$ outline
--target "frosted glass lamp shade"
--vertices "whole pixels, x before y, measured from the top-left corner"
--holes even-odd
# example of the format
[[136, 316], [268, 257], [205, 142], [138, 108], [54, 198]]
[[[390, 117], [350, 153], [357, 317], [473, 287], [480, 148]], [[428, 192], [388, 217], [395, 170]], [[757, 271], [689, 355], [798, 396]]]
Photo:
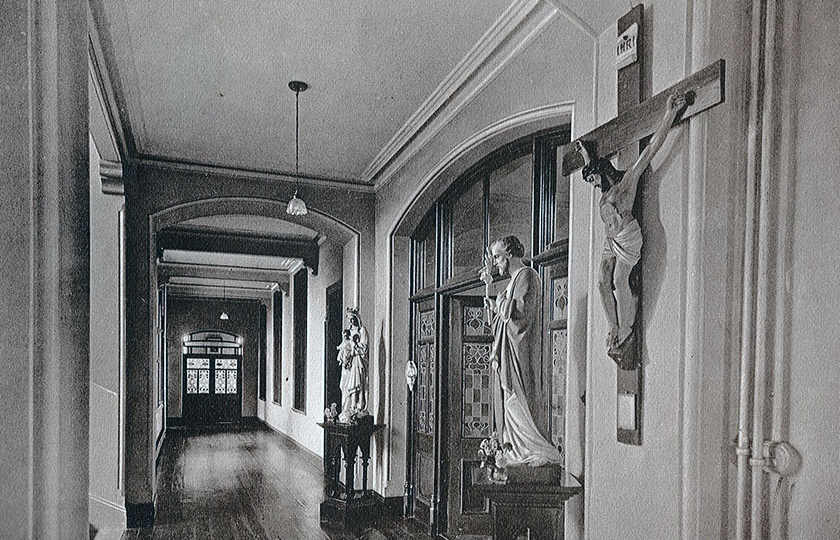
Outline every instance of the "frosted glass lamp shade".
[[298, 216], [305, 215], [309, 212], [303, 200], [297, 197], [297, 191], [289, 202], [286, 210], [288, 215]]

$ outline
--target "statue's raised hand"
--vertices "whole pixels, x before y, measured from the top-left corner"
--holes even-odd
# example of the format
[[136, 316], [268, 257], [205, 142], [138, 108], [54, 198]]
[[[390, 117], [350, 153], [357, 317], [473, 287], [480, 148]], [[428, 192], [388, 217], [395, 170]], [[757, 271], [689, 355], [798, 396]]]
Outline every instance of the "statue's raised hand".
[[584, 161], [584, 164], [588, 164], [591, 160], [590, 154], [581, 140], [575, 141], [575, 147], [578, 153], [580, 154]]
[[675, 93], [668, 96], [666, 107], [669, 115], [675, 117], [686, 107], [687, 103], [687, 97], [685, 93]]
[[479, 276], [482, 281], [488, 286], [492, 283], [493, 278], [492, 277], [493, 266], [492, 261], [492, 254], [489, 248], [487, 248], [484, 255], [483, 262], [483, 266], [479, 272]]

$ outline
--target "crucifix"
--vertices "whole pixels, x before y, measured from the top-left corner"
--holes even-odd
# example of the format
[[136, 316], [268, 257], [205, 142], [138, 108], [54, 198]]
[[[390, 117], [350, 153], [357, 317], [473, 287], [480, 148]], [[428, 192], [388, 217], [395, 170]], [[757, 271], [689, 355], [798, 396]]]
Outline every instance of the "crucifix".
[[[617, 364], [617, 437], [620, 442], [641, 445], [642, 334], [640, 261], [643, 238], [639, 223], [642, 217], [637, 200], [637, 188], [643, 182], [645, 170], [673, 126], [724, 101], [724, 60], [719, 60], [649, 99], [641, 103], [642, 43], [643, 6], [639, 4], [620, 19], [617, 28], [616, 63], [618, 71], [618, 114], [616, 118], [584, 135], [565, 147], [562, 160], [562, 175], [567, 176], [581, 167], [584, 180], [595, 184], [601, 191], [599, 211], [607, 236], [602, 255], [598, 288], [609, 329], [606, 346], [608, 356]], [[618, 170], [607, 158], [618, 152]]]

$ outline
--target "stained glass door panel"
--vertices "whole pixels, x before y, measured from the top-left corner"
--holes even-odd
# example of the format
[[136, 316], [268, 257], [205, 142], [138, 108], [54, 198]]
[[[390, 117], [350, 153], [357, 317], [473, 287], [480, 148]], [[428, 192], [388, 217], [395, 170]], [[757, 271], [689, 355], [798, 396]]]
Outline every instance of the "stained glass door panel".
[[[204, 355], [198, 356], [188, 353], [183, 356], [182, 417], [187, 424], [196, 425], [209, 425], [219, 423], [236, 422], [241, 419], [241, 393], [240, 386], [242, 356], [238, 355], [219, 356], [215, 355]], [[223, 348], [213, 348], [219, 350]], [[206, 347], [203, 352], [207, 352]]]
[[239, 380], [241, 357], [233, 356], [215, 357], [214, 368], [215, 372], [214, 407], [216, 422], [237, 422], [241, 420], [241, 396]]
[[480, 442], [491, 435], [493, 428], [493, 381], [490, 363], [490, 352], [492, 344], [492, 334], [481, 296], [452, 296], [448, 303], [449, 342], [446, 346], [446, 365], [448, 396], [446, 407], [448, 432], [447, 495], [447, 533], [455, 538], [464, 530], [471, 534], [492, 535], [492, 526], [489, 501], [484, 498], [471, 496], [470, 489], [472, 468], [480, 464], [478, 453]]
[[413, 511], [416, 520], [426, 526], [430, 526], [432, 504], [435, 499], [435, 461], [434, 457], [436, 413], [435, 398], [437, 391], [435, 303], [433, 297], [414, 304], [412, 336], [412, 356], [418, 370], [418, 376], [415, 383], [414, 396], [412, 479], [414, 496]]

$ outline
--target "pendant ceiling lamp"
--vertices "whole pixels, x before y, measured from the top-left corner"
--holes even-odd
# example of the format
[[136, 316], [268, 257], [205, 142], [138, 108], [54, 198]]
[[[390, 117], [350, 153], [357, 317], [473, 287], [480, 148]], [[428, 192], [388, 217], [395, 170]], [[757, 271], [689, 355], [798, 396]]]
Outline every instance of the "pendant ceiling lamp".
[[[229, 316], [224, 308], [222, 312], [220, 315], [220, 320], [225, 320], [225, 321], [229, 320]], [[226, 281], [227, 280], [223, 281], [223, 304], [226, 304]]]
[[307, 215], [308, 211], [306, 205], [302, 199], [298, 198], [299, 182], [299, 96], [300, 92], [304, 91], [309, 87], [306, 83], [299, 81], [290, 81], [289, 88], [295, 92], [295, 189], [293, 197], [289, 202], [286, 210], [288, 214], [295, 216]]

